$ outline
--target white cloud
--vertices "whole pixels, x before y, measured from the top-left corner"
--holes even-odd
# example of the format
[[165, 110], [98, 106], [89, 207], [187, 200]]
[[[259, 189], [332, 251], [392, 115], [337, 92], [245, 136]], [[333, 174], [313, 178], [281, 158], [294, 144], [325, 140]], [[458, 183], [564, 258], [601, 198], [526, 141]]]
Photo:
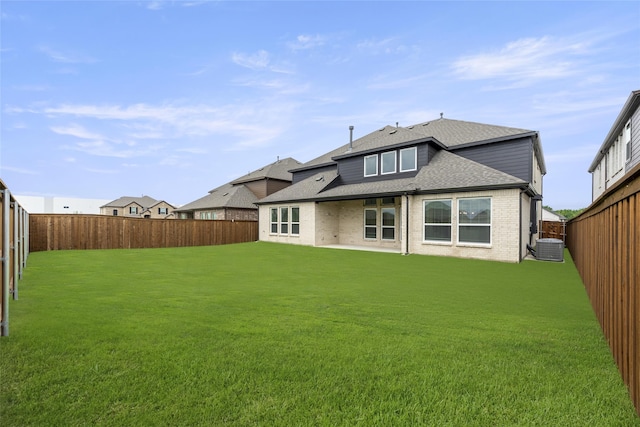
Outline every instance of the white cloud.
[[263, 69], [267, 68], [269, 64], [270, 60], [270, 56], [268, 52], [264, 50], [261, 50], [253, 54], [233, 53], [232, 56], [232, 61], [238, 65], [247, 68], [254, 70]]
[[119, 170], [107, 169], [84, 168], [83, 168], [83, 170], [84, 170], [88, 172], [100, 174], [119, 174], [120, 172]]
[[79, 142], [72, 146], [66, 145], [61, 148], [65, 149], [78, 151], [89, 155], [103, 157], [126, 158], [140, 157], [152, 154], [157, 151], [158, 151], [159, 147], [153, 146], [138, 150], [129, 148], [131, 144], [124, 144], [128, 147], [124, 149], [120, 149], [120, 143], [114, 143], [103, 140], [91, 140], [93, 141]]
[[578, 74], [581, 70], [577, 59], [586, 54], [588, 42], [576, 42], [546, 36], [539, 38], [525, 38], [511, 42], [499, 50], [493, 52], [464, 56], [455, 61], [451, 67], [454, 73], [459, 77], [466, 80], [505, 79], [510, 82], [504, 86], [522, 86], [539, 80], [563, 78]]
[[91, 57], [75, 53], [67, 52], [63, 52], [44, 45], [38, 47], [38, 50], [45, 54], [52, 60], [56, 62], [65, 63], [94, 63], [98, 61]]
[[32, 170], [28, 169], [19, 168], [8, 166], [2, 166], [1, 169], [3, 171], [9, 171], [20, 174], [33, 175], [38, 175], [41, 174], [37, 171]]
[[[261, 50], [253, 54], [237, 53], [239, 52], [233, 53], [231, 58], [234, 63], [245, 68], [248, 68], [255, 71], [263, 70], [281, 74], [294, 74], [294, 66], [285, 62], [276, 63], [272, 62], [270, 54], [266, 50]], [[206, 70], [200, 70], [203, 72]]]
[[316, 34], [317, 35], [309, 35], [301, 34], [303, 35], [298, 35], [294, 41], [288, 43], [289, 48], [295, 51], [312, 49], [324, 45], [328, 37]]
[[391, 37], [384, 39], [376, 39], [374, 38], [362, 41], [356, 45], [357, 49], [365, 53], [374, 55], [387, 54], [404, 53], [414, 49], [397, 42], [396, 38]]
[[83, 139], [99, 140], [104, 138], [102, 135], [96, 134], [86, 130], [86, 129], [79, 125], [75, 124], [73, 124], [64, 127], [60, 126], [55, 126], [50, 128], [53, 132], [59, 134], [72, 136]]
[[165, 2], [161, 1], [149, 1], [147, 5], [147, 9], [152, 10], [161, 10], [164, 6]]

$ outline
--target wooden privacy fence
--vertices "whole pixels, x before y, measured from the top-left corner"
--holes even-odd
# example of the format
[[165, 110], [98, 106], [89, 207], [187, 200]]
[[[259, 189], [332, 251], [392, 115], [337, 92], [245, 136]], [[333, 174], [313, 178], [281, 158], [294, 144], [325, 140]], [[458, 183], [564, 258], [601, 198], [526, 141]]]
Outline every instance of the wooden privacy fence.
[[540, 234], [540, 238], [552, 238], [561, 240], [566, 244], [566, 222], [548, 221], [540, 221], [540, 228], [539, 226]]
[[130, 218], [120, 216], [52, 214], [31, 214], [30, 219], [30, 248], [31, 252], [54, 250], [154, 248], [214, 245], [249, 242], [258, 240], [258, 223], [254, 221], [183, 220], [173, 220]]
[[2, 291], [0, 295], [0, 336], [9, 336], [9, 302], [10, 296], [14, 299], [18, 299], [18, 282], [22, 277], [29, 251], [29, 214], [20, 206], [4, 183], [0, 179], [0, 211], [1, 215], [0, 242], [2, 254], [0, 266], [0, 278]]
[[581, 277], [592, 305], [637, 412], [640, 416], [640, 165], [631, 171], [628, 176], [605, 193], [580, 215], [568, 222], [567, 245]]

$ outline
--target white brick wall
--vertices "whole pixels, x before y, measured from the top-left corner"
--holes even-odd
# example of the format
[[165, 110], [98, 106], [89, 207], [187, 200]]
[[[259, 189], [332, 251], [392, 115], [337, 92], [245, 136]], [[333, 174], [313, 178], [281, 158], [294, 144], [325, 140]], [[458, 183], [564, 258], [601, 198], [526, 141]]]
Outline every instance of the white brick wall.
[[[473, 258], [511, 262], [520, 262], [520, 220], [521, 216], [520, 205], [520, 189], [511, 190], [503, 190], [416, 196], [410, 197], [410, 215], [409, 252], [416, 254], [436, 255], [466, 258]], [[490, 246], [463, 244], [457, 243], [457, 199], [470, 197], [491, 197], [491, 242]], [[440, 243], [424, 242], [423, 237], [423, 200], [452, 199], [452, 243]], [[528, 221], [524, 226], [528, 227]]]
[[[526, 254], [524, 247], [528, 241], [529, 219], [529, 198], [521, 195], [519, 189], [489, 191], [409, 196], [409, 216], [410, 224], [408, 253], [482, 259], [511, 262], [519, 262], [521, 254]], [[383, 247], [403, 251], [406, 247], [404, 221], [406, 209], [404, 197], [396, 197], [396, 238], [393, 242], [380, 240], [380, 229], [376, 241], [364, 240], [364, 208], [362, 200], [335, 202], [311, 202], [288, 205], [300, 207], [300, 236], [274, 235], [270, 233], [269, 206], [260, 206], [259, 211], [260, 240], [266, 241], [318, 246], [335, 244]], [[457, 244], [457, 199], [472, 197], [491, 197], [491, 245]], [[452, 199], [452, 243], [423, 242], [423, 200]]]
[[[307, 203], [274, 205], [261, 205], [259, 208], [259, 240], [265, 241], [315, 246], [315, 234], [314, 227], [316, 215], [315, 202], [305, 202]], [[270, 207], [283, 207], [300, 207], [300, 235], [292, 235], [270, 234]]]

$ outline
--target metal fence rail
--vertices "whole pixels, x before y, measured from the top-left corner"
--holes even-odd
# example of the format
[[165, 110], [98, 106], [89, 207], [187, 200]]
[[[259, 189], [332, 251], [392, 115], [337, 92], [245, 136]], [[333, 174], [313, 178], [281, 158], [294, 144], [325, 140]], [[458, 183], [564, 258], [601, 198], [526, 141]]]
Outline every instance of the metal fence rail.
[[29, 216], [31, 233], [30, 248], [31, 252], [52, 250], [153, 248], [216, 245], [258, 241], [258, 223], [254, 221], [185, 220], [174, 220], [129, 218], [120, 216], [51, 214], [33, 214]]
[[0, 208], [1, 216], [0, 239], [2, 256], [0, 266], [0, 278], [2, 290], [0, 294], [0, 336], [9, 336], [9, 298], [18, 299], [18, 283], [22, 276], [29, 252], [29, 214], [22, 208], [11, 194], [6, 185], [0, 179]]
[[592, 305], [637, 412], [640, 416], [640, 165], [631, 171], [628, 176], [600, 197], [582, 214], [567, 223], [567, 245], [581, 277]]

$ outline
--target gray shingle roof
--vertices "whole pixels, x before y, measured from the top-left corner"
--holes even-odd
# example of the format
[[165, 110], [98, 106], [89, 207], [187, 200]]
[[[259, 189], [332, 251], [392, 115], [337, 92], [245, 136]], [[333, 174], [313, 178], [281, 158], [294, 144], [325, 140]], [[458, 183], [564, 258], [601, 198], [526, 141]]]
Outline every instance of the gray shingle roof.
[[323, 191], [337, 176], [337, 172], [325, 173], [319, 173], [260, 200], [258, 204], [313, 200], [325, 200], [355, 198], [360, 198], [383, 195], [397, 195], [406, 192], [415, 192], [422, 193], [469, 190], [491, 188], [523, 187], [527, 185], [525, 181], [489, 167], [467, 159], [453, 153], [441, 149], [431, 160], [428, 165], [424, 166], [415, 177], [410, 178], [394, 179], [337, 186]]
[[152, 206], [158, 203], [159, 201], [148, 196], [136, 197], [127, 196], [123, 196], [100, 207], [124, 207], [132, 203], [136, 203], [145, 208]]
[[426, 137], [432, 137], [443, 143], [446, 147], [450, 148], [462, 145], [511, 137], [518, 135], [533, 133], [533, 131], [524, 129], [507, 127], [465, 121], [446, 119], [443, 118], [407, 127], [412, 131], [423, 135]]
[[288, 171], [302, 165], [302, 163], [290, 157], [284, 159], [280, 159], [257, 170], [249, 173], [230, 182], [233, 184], [239, 184], [263, 179], [267, 178], [272, 179], [276, 179], [284, 181], [292, 181], [292, 174]]
[[405, 127], [386, 126], [353, 141], [350, 148], [348, 143], [310, 161], [301, 165], [300, 169], [305, 169], [310, 167], [333, 162], [333, 158], [339, 156], [360, 153], [381, 148], [430, 138], [434, 139], [445, 147], [449, 148], [469, 144], [502, 139], [535, 132], [530, 130], [441, 118], [431, 121]]
[[235, 208], [256, 209], [255, 203], [258, 199], [250, 190], [243, 185], [234, 185], [228, 183], [210, 191], [206, 196], [184, 205], [174, 211], [176, 212], [218, 208]]

